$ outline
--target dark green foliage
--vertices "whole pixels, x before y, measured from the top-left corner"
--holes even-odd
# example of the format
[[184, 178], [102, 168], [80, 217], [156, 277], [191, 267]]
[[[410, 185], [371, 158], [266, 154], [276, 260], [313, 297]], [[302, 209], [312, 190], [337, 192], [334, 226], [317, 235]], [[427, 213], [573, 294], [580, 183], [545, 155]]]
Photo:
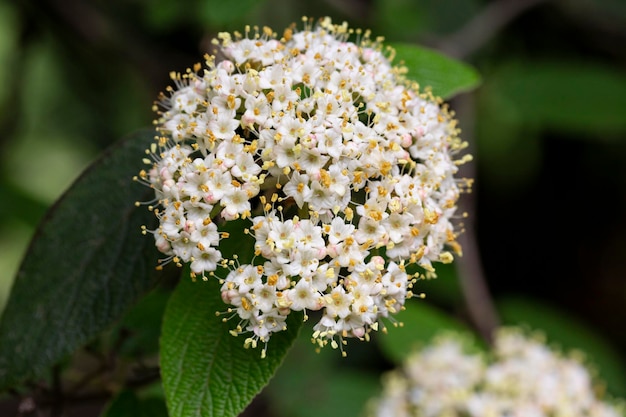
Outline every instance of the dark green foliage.
[[144, 293], [155, 285], [158, 276], [155, 272], [158, 256], [151, 239], [141, 235], [140, 225], [153, 225], [156, 217], [144, 207], [135, 207], [134, 202], [139, 199], [150, 199], [151, 190], [130, 180], [138, 171], [138, 162], [153, 139], [153, 132], [145, 131], [130, 136], [110, 149], [80, 177], [70, 189], [46, 214], [22, 263], [0, 323], [0, 387], [7, 388], [27, 378], [38, 377], [53, 365], [93, 338], [117, 319]]

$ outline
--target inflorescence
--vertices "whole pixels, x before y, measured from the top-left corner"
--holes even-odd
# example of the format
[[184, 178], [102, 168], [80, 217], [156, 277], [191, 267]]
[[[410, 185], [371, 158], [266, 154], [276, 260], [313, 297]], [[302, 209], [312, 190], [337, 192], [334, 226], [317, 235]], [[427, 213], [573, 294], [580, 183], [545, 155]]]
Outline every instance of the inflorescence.
[[583, 364], [580, 353], [564, 354], [547, 346], [541, 335], [530, 336], [518, 329], [505, 328], [499, 330], [496, 336], [493, 351], [485, 355], [458, 334], [442, 335], [431, 344], [411, 354], [402, 369], [392, 371], [383, 377], [383, 395], [371, 404], [368, 415], [372, 417], [487, 417], [621, 417], [626, 409], [617, 401], [610, 403], [598, 397], [606, 389], [592, 378], [591, 374]]
[[[145, 161], [152, 166], [137, 177], [155, 190], [158, 205], [150, 206], [161, 223], [153, 232], [157, 248], [178, 266], [189, 262], [193, 276], [220, 278], [223, 301], [230, 306], [228, 313], [241, 318], [233, 334], [247, 333], [246, 346], [268, 341], [272, 333], [286, 329], [285, 318], [292, 312], [322, 311], [312, 337], [317, 344], [339, 346], [347, 336], [368, 339], [370, 330], [378, 330], [380, 320], [401, 310], [416, 278], [433, 272], [432, 262], [452, 262], [453, 253], [461, 254], [453, 221], [460, 192], [469, 186], [469, 180], [454, 179], [458, 166], [470, 158], [461, 152], [467, 145], [459, 139], [455, 120], [442, 102], [404, 78], [405, 68], [390, 65], [393, 51], [363, 32], [324, 19], [315, 24], [305, 19], [305, 29], [287, 28], [280, 37], [269, 28], [246, 30], [244, 35], [221, 33], [215, 43], [217, 55], [206, 55], [206, 70], [197, 65], [183, 74], [171, 73], [174, 84], [156, 102], [158, 138]], [[219, 245], [230, 236], [222, 227], [233, 220], [244, 222], [245, 232], [254, 238], [254, 258], [248, 263], [223, 258]]]

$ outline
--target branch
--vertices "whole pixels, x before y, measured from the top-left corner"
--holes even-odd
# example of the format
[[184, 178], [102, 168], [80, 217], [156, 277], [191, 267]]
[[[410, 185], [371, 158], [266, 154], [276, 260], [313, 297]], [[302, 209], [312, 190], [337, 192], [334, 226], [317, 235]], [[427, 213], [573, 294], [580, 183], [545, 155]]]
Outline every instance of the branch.
[[462, 58], [472, 54], [497, 34], [506, 25], [529, 9], [539, 4], [549, 0], [500, 0], [488, 4], [483, 10], [456, 32], [443, 39], [436, 47], [449, 55], [458, 58]]
[[[459, 242], [463, 249], [463, 255], [457, 261], [460, 282], [469, 315], [473, 324], [484, 340], [491, 342], [494, 329], [499, 326], [500, 320], [492, 296], [489, 291], [483, 269], [473, 220], [477, 218], [477, 209], [475, 199], [475, 191], [476, 185], [474, 185], [474, 191], [464, 195], [461, 201], [461, 210], [470, 214], [466, 220], [464, 233], [459, 236]], [[476, 157], [476, 149], [471, 146], [474, 141], [470, 138], [473, 130], [474, 110], [474, 96], [468, 94], [455, 99], [455, 107], [462, 125], [464, 139], [470, 143], [470, 153]], [[463, 175], [472, 178], [476, 178], [476, 164], [472, 162], [463, 166]]]

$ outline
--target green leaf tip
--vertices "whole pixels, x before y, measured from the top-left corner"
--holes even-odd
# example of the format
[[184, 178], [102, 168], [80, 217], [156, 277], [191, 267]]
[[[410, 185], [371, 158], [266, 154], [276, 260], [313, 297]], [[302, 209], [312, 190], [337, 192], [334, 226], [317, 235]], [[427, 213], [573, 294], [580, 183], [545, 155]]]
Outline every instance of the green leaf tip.
[[433, 50], [406, 43], [394, 43], [389, 45], [395, 50], [394, 63], [400, 64], [408, 69], [407, 78], [419, 83], [421, 88], [431, 87], [433, 95], [446, 99], [460, 93], [470, 91], [480, 85], [480, 76], [474, 68], [462, 62], [453, 59]]

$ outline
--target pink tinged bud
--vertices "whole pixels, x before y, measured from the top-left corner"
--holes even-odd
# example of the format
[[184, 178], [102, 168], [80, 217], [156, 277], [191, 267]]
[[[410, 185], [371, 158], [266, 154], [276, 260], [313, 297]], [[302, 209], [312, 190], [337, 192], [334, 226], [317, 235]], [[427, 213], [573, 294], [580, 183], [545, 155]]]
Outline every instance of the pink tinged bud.
[[163, 238], [158, 238], [156, 241], [156, 246], [159, 251], [163, 253], [168, 253], [171, 249], [171, 247], [170, 242]]
[[163, 191], [167, 193], [171, 192], [173, 188], [177, 187], [176, 186], [176, 184], [172, 179], [168, 179], [163, 182]]
[[226, 72], [230, 74], [234, 71], [235, 67], [233, 63], [229, 60], [225, 60], [216, 65], [218, 66], [216, 68], [225, 70]]
[[309, 173], [311, 178], [312, 178], [319, 181], [321, 178], [320, 170], [318, 169], [311, 169]]
[[227, 207], [222, 210], [221, 215], [225, 220], [229, 221], [237, 219], [239, 216], [236, 209], [231, 208]]
[[352, 331], [353, 335], [358, 338], [362, 338], [365, 334], [365, 328], [363, 327], [353, 328]]
[[204, 195], [204, 201], [209, 204], [215, 204], [218, 200], [218, 198], [217, 200], [212, 192], [208, 192], [208, 193]]
[[384, 267], [385, 263], [385, 259], [380, 256], [373, 256], [371, 260], [377, 267], [381, 267], [380, 266]]
[[241, 296], [237, 290], [235, 289], [228, 289], [230, 290], [225, 290], [221, 292], [221, 297], [223, 301], [227, 304], [229, 304], [233, 305], [237, 303], [241, 300]]
[[163, 167], [160, 171], [159, 173], [161, 177], [164, 181], [167, 180], [171, 180], [172, 178], [171, 174], [167, 168], [165, 167]]
[[224, 303], [229, 304], [231, 303], [232, 298], [232, 294], [229, 294], [233, 291], [231, 290], [227, 290], [229, 291], [222, 291], [221, 293], [221, 297]]
[[253, 116], [247, 115], [243, 115], [241, 119], [241, 125], [245, 127], [249, 127], [254, 125], [255, 119], [255, 117]]
[[413, 139], [411, 135], [407, 133], [406, 133], [402, 135], [402, 139], [401, 146], [405, 148], [406, 148], [412, 145]]

